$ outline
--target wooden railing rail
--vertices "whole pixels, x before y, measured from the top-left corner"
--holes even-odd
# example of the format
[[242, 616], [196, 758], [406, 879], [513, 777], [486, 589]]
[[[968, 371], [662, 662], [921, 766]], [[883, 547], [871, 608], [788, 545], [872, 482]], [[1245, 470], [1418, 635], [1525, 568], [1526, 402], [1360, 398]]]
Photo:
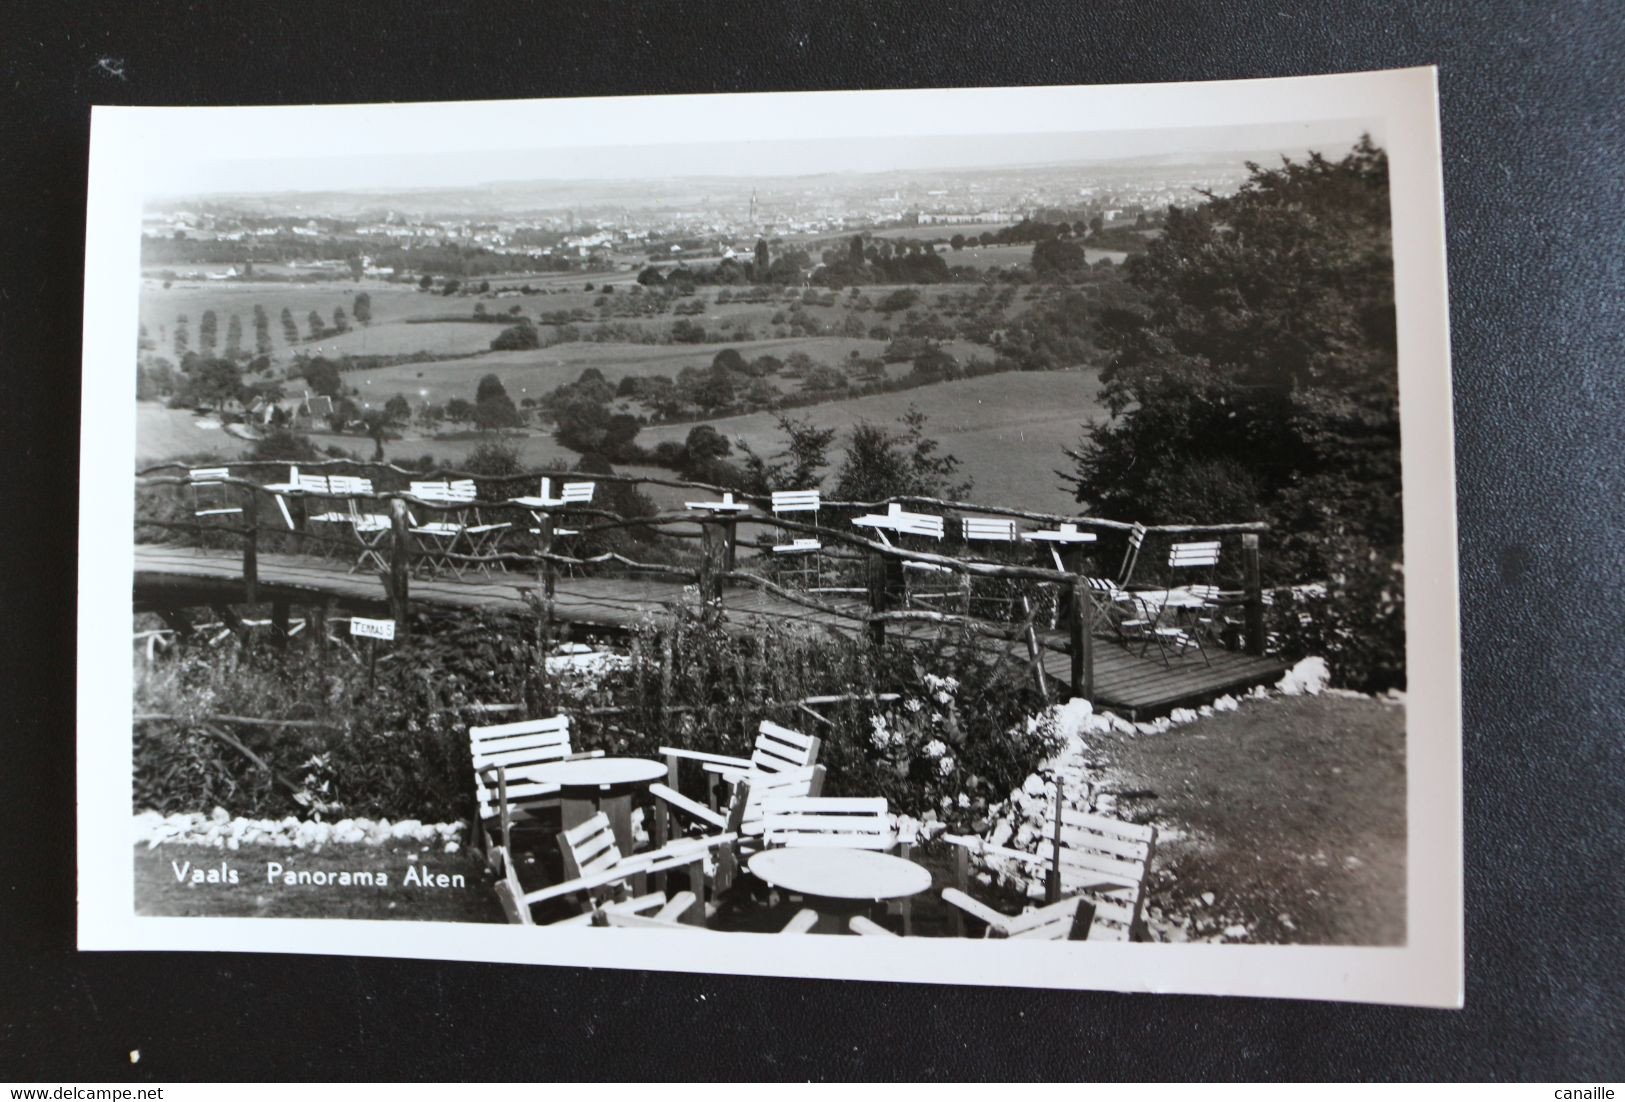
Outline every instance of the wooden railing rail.
[[[553, 515], [544, 513], [537, 549], [529, 551], [496, 550], [474, 555], [436, 548], [435, 558], [472, 566], [503, 566], [537, 571], [551, 609], [557, 568], [611, 563], [697, 583], [706, 602], [722, 602], [725, 584], [747, 585], [828, 616], [864, 625], [875, 644], [884, 642], [886, 625], [917, 623], [955, 625], [992, 638], [1026, 641], [1038, 672], [1040, 643], [1031, 623], [1036, 606], [1023, 599], [1027, 622], [1015, 628], [968, 615], [891, 607], [896, 578], [905, 563], [930, 565], [967, 578], [997, 579], [1058, 587], [1065, 596], [1073, 693], [1093, 696], [1094, 604], [1082, 578], [1082, 561], [1074, 552], [1065, 556], [1062, 569], [902, 547], [839, 528], [772, 513], [768, 496], [733, 492], [737, 502], [757, 506], [736, 514], [684, 509], [630, 517], [582, 504], [564, 512], [581, 537], [634, 529], [658, 532], [662, 538], [700, 539], [704, 546], [698, 567], [639, 561], [616, 551], [578, 557], [559, 553], [552, 546]], [[868, 609], [861, 611], [819, 600], [737, 567], [738, 526], [753, 525], [816, 538], [832, 559], [869, 562]], [[413, 561], [423, 553], [412, 533], [414, 510], [436, 513], [468, 510], [530, 512], [511, 501], [452, 502], [421, 499], [406, 490], [311, 495], [372, 503], [371, 513], [386, 512], [390, 522], [387, 562], [380, 575], [398, 631], [406, 631]], [[1243, 636], [1246, 653], [1263, 654], [1265, 638], [1260, 562], [1261, 521], [1235, 524], [1149, 526], [1147, 533], [1241, 535], [1242, 590], [1226, 596], [1223, 604], [1244, 609]], [[242, 524], [185, 522], [137, 518], [136, 526], [242, 536], [244, 600], [256, 604], [259, 590], [260, 493], [268, 493], [261, 482], [232, 476], [210, 481], [240, 488]], [[415, 471], [389, 464], [331, 460], [298, 465], [311, 470], [338, 466], [389, 471], [424, 479], [448, 475], [505, 481], [550, 477], [618, 483], [640, 483], [724, 493], [725, 488], [686, 480], [559, 471], [518, 474], [497, 478], [446, 469]], [[896, 504], [1125, 531], [1135, 526], [1122, 522], [1009, 509], [916, 496], [899, 496], [874, 502], [823, 502], [825, 510], [873, 510]], [[302, 545], [340, 545], [355, 551], [353, 542], [305, 529], [301, 495], [293, 495], [299, 523], [287, 533]], [[155, 473], [184, 467], [179, 464], [159, 464], [140, 473], [137, 485], [182, 487], [191, 479]], [[232, 466], [287, 468], [286, 462], [246, 461]], [[285, 600], [272, 614], [279, 623], [286, 618]], [[275, 525], [266, 534], [283, 534]]]
[[[545, 468], [497, 475], [451, 467], [417, 470], [385, 462], [347, 459], [330, 459], [302, 462], [283, 460], [245, 460], [229, 462], [230, 468], [286, 469], [291, 465], [307, 471], [341, 468], [385, 471], [414, 480], [429, 481], [452, 478], [491, 482], [538, 481], [543, 477], [560, 480], [636, 485], [640, 484], [733, 495], [735, 499], [770, 510], [771, 493], [757, 493], [701, 481], [646, 475], [628, 475]], [[895, 504], [1048, 523], [1071, 523], [1119, 533], [1133, 530], [1135, 523], [1080, 514], [1062, 514], [915, 495], [895, 495], [870, 501], [823, 500], [821, 507], [834, 510], [876, 510]], [[1175, 535], [1260, 533], [1270, 530], [1266, 521], [1142, 525], [1149, 534]], [[137, 470], [137, 478], [168, 482], [156, 473], [165, 470], [187, 471], [191, 465], [166, 461]], [[477, 502], [482, 508], [504, 503]], [[185, 483], [184, 476], [172, 480]]]

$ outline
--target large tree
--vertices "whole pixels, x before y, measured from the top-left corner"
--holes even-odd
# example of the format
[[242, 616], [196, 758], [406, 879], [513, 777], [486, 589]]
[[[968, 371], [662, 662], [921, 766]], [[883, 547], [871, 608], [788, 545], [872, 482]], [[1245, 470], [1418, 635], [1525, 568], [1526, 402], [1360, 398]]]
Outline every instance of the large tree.
[[523, 419], [497, 375], [493, 373], [482, 377], [477, 386], [473, 417], [478, 428], [488, 430], [515, 427], [523, 423]]
[[1127, 278], [1145, 297], [1143, 306], [1105, 312], [1102, 339], [1115, 353], [1103, 375], [1105, 399], [1114, 418], [1073, 451], [1075, 496], [1103, 514], [1151, 522], [1269, 519], [1279, 576], [1324, 574], [1331, 540], [1356, 538], [1397, 561], [1401, 534], [1396, 352], [1387, 155], [1365, 138], [1341, 161], [1319, 156], [1269, 169], [1249, 164], [1250, 178], [1239, 191], [1186, 212], [1171, 208], [1162, 235], [1127, 263]]
[[860, 420], [851, 430], [835, 488], [835, 497], [841, 500], [870, 502], [897, 495], [961, 499], [971, 491], [971, 479], [956, 480], [961, 463], [955, 455], [939, 452], [939, 441], [926, 430], [927, 416], [911, 405], [894, 428]]

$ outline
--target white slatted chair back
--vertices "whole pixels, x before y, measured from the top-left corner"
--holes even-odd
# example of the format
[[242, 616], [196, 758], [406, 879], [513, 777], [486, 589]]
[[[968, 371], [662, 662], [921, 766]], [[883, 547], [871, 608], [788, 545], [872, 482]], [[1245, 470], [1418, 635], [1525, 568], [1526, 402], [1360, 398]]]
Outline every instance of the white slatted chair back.
[[819, 512], [821, 497], [819, 489], [806, 490], [778, 491], [772, 492], [772, 510], [775, 514], [795, 512]]
[[[488, 726], [470, 726], [469, 731], [476, 797], [481, 818], [489, 818], [498, 814], [496, 784], [483, 776], [484, 771], [493, 766], [500, 766], [509, 773], [526, 767], [558, 761], [571, 755], [570, 720], [565, 714], [540, 719]], [[507, 788], [510, 807], [535, 801], [556, 791], [553, 785], [510, 778]]]
[[601, 811], [581, 824], [563, 831], [561, 835], [563, 853], [566, 859], [565, 880], [572, 880], [612, 870], [619, 864], [623, 857], [618, 848], [608, 816]]
[[1127, 585], [1131, 578], [1147, 533], [1147, 529], [1143, 524], [1135, 523], [1130, 530], [1124, 559], [1118, 573], [1117, 581], [1119, 585]]
[[446, 495], [450, 500], [460, 503], [472, 503], [477, 500], [477, 487], [475, 482], [472, 478], [447, 482]]
[[810, 765], [773, 773], [756, 773], [745, 779], [748, 789], [740, 823], [739, 833], [752, 836], [761, 835], [764, 829], [765, 808], [768, 803], [778, 800], [814, 796], [818, 795], [822, 785], [824, 771], [822, 766]]
[[1144, 901], [1144, 885], [1155, 850], [1156, 828], [1067, 808], [1061, 812], [1059, 828], [1059, 849], [1054, 849], [1057, 827], [1053, 813], [1045, 826], [1045, 840], [1058, 867], [1062, 895], [1083, 893], [1097, 903], [1091, 939], [1129, 940], [1141, 919]]
[[1015, 542], [1018, 537], [1016, 522], [1008, 519], [965, 517], [963, 521], [963, 536], [966, 541], [1005, 542]]
[[584, 504], [589, 503], [593, 500], [596, 486], [596, 482], [570, 482], [563, 485], [560, 497], [565, 503], [574, 504]]
[[413, 496], [428, 501], [435, 501], [449, 497], [449, 488], [448, 483], [441, 481], [414, 481], [409, 483], [409, 493]]
[[945, 536], [945, 522], [942, 516], [906, 512], [899, 514], [899, 531], [905, 534], [913, 535], [940, 541]]
[[816, 765], [821, 742], [816, 738], [763, 719], [750, 759], [753, 773], [779, 773]]
[[329, 474], [327, 478], [327, 492], [336, 497], [341, 497], [347, 494], [352, 494], [356, 492], [355, 485], [358, 480], [346, 474]]
[[763, 804], [763, 837], [768, 846], [805, 847], [813, 846], [886, 851], [894, 847], [896, 840], [884, 798], [800, 797], [766, 799]]
[[327, 495], [329, 491], [329, 478], [323, 475], [300, 474], [297, 478], [297, 484], [300, 490], [307, 494], [320, 495]]
[[241, 514], [242, 508], [231, 501], [229, 487], [224, 480], [229, 478], [229, 469], [225, 467], [192, 469], [187, 474], [192, 497], [194, 517], [220, 516]]
[[1175, 543], [1170, 546], [1168, 564], [1171, 568], [1216, 567], [1220, 557], [1220, 540], [1209, 541]]

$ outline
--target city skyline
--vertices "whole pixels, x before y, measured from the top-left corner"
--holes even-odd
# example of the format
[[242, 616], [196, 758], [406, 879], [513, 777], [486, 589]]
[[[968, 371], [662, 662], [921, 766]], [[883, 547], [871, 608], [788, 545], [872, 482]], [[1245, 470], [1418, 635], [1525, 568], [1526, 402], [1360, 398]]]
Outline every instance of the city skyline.
[[1017, 171], [1027, 169], [1123, 165], [1139, 161], [1197, 163], [1221, 157], [1306, 156], [1310, 151], [1335, 152], [1353, 145], [1366, 132], [1382, 141], [1372, 120], [1316, 120], [1299, 123], [1225, 127], [807, 139], [743, 142], [705, 142], [468, 151], [455, 158], [429, 153], [302, 158], [207, 160], [173, 164], [148, 184], [148, 201], [326, 193], [403, 195], [417, 192], [612, 182], [618, 183], [741, 178], [759, 181], [875, 176], [889, 173]]

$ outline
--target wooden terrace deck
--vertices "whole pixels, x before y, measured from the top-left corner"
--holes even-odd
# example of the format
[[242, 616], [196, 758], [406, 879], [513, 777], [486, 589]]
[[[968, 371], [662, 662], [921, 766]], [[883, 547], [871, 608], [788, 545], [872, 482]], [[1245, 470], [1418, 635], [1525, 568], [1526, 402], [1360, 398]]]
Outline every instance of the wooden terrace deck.
[[[1095, 705], [1132, 718], [1145, 718], [1278, 679], [1287, 667], [1281, 660], [1209, 648], [1210, 666], [1193, 654], [1166, 664], [1154, 654], [1146, 658], [1105, 640], [1097, 640], [1094, 649]], [[140, 544], [135, 547], [134, 596], [136, 611], [243, 602], [243, 564], [239, 552], [160, 544]], [[389, 602], [377, 574], [347, 572], [346, 564], [311, 556], [266, 553], [258, 556], [258, 600], [305, 604], [330, 601], [344, 609], [388, 615]], [[644, 618], [663, 616], [679, 599], [683, 583], [669, 578], [559, 577], [554, 610], [558, 619], [590, 628], [622, 632]], [[533, 576], [518, 573], [490, 578], [412, 580], [410, 591], [412, 601], [446, 610], [481, 607], [527, 610], [523, 592], [539, 585]], [[730, 588], [723, 602], [729, 622], [741, 625], [768, 620], [789, 621], [850, 634], [863, 630], [859, 622], [835, 618], [753, 588]], [[1042, 632], [1045, 671], [1063, 694], [1069, 682], [1070, 658], [1064, 633]], [[927, 639], [933, 631], [925, 625], [897, 625], [887, 630], [892, 637]], [[1009, 647], [1027, 661], [1023, 644], [990, 639], [983, 643], [990, 649]], [[862, 601], [830, 601], [863, 612]]]

